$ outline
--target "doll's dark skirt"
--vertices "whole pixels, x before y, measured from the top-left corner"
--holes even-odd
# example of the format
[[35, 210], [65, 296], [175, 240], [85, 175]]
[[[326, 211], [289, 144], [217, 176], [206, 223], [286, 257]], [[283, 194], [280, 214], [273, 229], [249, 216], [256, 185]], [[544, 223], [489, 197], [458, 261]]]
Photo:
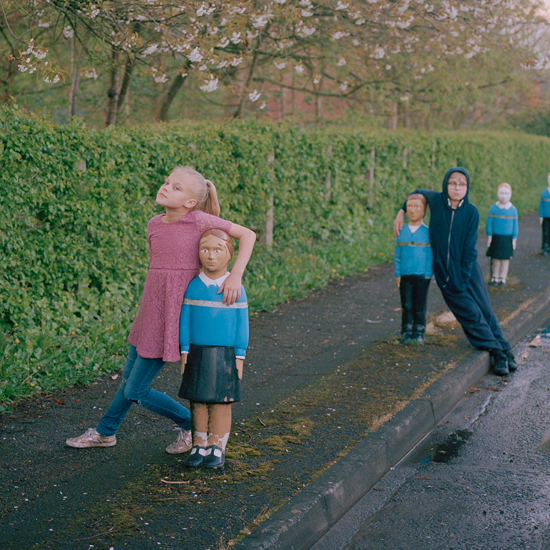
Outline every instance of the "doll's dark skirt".
[[238, 372], [236, 366], [235, 351], [233, 347], [195, 345], [191, 344], [178, 396], [194, 402], [215, 403], [229, 403], [241, 401], [241, 382], [238, 377]]
[[492, 259], [501, 260], [507, 260], [513, 257], [513, 235], [496, 235], [496, 234], [492, 236], [491, 243], [487, 251], [486, 255]]
[[400, 293], [402, 308], [402, 333], [411, 331], [413, 326], [426, 328], [426, 320], [427, 295], [431, 279], [427, 278], [422, 275], [403, 275], [400, 281]]

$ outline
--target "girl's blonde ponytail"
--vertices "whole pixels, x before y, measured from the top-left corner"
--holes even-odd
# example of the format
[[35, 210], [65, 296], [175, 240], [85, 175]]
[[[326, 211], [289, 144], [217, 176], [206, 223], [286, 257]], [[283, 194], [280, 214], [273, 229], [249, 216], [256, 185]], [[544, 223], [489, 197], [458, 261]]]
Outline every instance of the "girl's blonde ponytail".
[[216, 188], [211, 180], [206, 180], [207, 194], [202, 210], [206, 213], [219, 217], [220, 213], [220, 207]]

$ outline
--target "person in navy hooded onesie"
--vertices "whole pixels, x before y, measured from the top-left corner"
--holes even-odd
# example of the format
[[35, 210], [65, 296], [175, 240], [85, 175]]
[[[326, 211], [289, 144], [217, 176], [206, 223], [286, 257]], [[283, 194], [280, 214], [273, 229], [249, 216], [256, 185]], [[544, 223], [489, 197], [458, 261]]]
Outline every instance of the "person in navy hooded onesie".
[[[477, 257], [476, 245], [478, 236], [479, 220], [479, 213], [476, 207], [469, 202], [470, 177], [464, 168], [450, 168], [443, 178], [442, 192], [422, 189], [417, 189], [412, 193], [420, 193], [426, 198], [431, 212], [429, 232], [433, 255], [433, 271], [438, 286], [447, 305], [461, 325], [467, 338], [474, 347], [488, 351], [493, 359], [494, 374], [505, 375], [517, 368], [511, 346], [504, 336], [490, 303], [486, 285]], [[397, 236], [403, 225], [406, 200], [394, 221], [394, 231]]]

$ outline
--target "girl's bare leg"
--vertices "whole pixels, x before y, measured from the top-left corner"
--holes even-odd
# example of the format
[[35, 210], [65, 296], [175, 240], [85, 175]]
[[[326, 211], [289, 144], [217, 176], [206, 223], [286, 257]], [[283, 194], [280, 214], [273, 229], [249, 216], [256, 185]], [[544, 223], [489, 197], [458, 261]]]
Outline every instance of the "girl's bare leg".
[[231, 404], [208, 404], [209, 415], [208, 430], [208, 445], [216, 445], [224, 451], [230, 434], [232, 416], [231, 409]]
[[208, 407], [207, 403], [191, 402], [191, 419], [193, 438], [193, 445], [197, 445], [205, 448], [208, 444], [208, 424], [209, 420]]

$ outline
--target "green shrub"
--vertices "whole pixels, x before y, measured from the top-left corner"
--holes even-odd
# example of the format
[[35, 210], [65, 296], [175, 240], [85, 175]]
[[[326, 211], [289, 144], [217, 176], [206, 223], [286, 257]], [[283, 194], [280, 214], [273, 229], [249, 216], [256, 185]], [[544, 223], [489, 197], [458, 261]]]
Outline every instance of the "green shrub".
[[[273, 246], [257, 245], [244, 280], [252, 310], [268, 309], [283, 301], [305, 295], [334, 279], [362, 271], [371, 265], [389, 260], [393, 254], [392, 222], [397, 208], [414, 187], [440, 189], [443, 173], [458, 162], [472, 175], [471, 201], [479, 207], [483, 220], [495, 198], [496, 186], [503, 181], [513, 184], [513, 201], [521, 213], [535, 208], [546, 179], [550, 140], [523, 134], [371, 132], [355, 129], [309, 129], [253, 122], [173, 125], [94, 131], [77, 122], [62, 127], [7, 107], [0, 111], [0, 189], [0, 259], [5, 267], [0, 278], [0, 407], [5, 409], [29, 393], [88, 382], [119, 367], [126, 348], [126, 338], [138, 305], [148, 265], [146, 226], [149, 218], [161, 212], [153, 200], [158, 188], [173, 166], [190, 164], [217, 184], [223, 217], [257, 230], [262, 243], [266, 238], [266, 213], [271, 200], [274, 214]], [[374, 181], [370, 180], [373, 147], [375, 152]]]

